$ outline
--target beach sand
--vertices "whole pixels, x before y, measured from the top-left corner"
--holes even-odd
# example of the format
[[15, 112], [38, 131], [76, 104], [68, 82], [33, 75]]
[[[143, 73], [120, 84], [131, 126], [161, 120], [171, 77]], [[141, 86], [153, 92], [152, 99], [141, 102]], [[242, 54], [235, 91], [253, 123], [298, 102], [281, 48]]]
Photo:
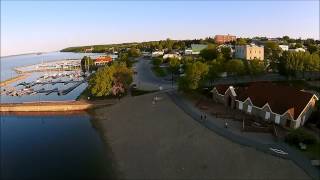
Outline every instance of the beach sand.
[[212, 132], [193, 120], [174, 104], [166, 94], [157, 95], [164, 98], [155, 104], [151, 103], [155, 94], [148, 94], [143, 96], [133, 97], [127, 97], [120, 102], [112, 106], [95, 109], [95, 115], [97, 119], [102, 126], [105, 138], [108, 142], [114, 154], [118, 169], [121, 173], [119, 177], [127, 179], [202, 179], [206, 178], [211, 179], [311, 179], [306, 173], [295, 165], [292, 161], [279, 158], [257, 151], [255, 149], [236, 144]]

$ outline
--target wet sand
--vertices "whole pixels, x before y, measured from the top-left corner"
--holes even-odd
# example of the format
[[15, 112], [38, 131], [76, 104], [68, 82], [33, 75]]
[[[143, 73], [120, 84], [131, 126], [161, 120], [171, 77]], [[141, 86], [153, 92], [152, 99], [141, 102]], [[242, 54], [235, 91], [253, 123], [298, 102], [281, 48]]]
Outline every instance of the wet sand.
[[123, 98], [121, 102], [109, 107], [102, 107], [94, 110], [97, 118], [103, 129], [105, 138], [108, 142], [114, 154], [121, 177], [127, 179], [202, 179], [206, 178], [211, 179], [311, 179], [306, 173], [295, 165], [292, 161], [278, 158], [232, 142], [212, 132], [193, 120], [174, 104], [166, 94], [157, 95], [164, 98], [155, 104], [151, 104], [154, 94], [148, 94], [143, 96]]

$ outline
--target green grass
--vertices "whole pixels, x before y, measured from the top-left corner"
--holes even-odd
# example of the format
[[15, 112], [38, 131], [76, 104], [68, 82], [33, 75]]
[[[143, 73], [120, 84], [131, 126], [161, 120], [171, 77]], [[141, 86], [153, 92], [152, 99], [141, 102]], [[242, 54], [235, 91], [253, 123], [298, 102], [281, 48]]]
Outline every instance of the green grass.
[[312, 159], [320, 159], [320, 142], [319, 142], [317, 143], [316, 143], [312, 145], [308, 145], [306, 150], [302, 152], [309, 158]]
[[167, 75], [167, 73], [165, 69], [158, 66], [154, 66], [152, 69], [156, 76], [161, 77], [163, 77]]
[[150, 91], [137, 89], [133, 89], [131, 92], [132, 97], [133, 96], [137, 96], [146, 94], [156, 92], [156, 90]]

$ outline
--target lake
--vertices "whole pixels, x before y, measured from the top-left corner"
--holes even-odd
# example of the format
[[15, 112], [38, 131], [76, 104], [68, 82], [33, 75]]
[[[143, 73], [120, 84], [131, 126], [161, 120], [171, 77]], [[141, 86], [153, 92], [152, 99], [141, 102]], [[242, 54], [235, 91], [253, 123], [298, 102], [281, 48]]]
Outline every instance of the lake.
[[51, 113], [29, 114], [24, 113], [19, 115], [13, 115], [1, 114], [1, 179], [17, 179], [21, 180], [26, 179], [69, 179], [90, 178], [90, 179], [103, 177], [112, 178], [113, 174], [111, 156], [111, 152], [101, 138], [101, 132], [99, 132], [99, 127], [95, 121], [90, 118], [90, 115], [84, 112], [79, 112], [74, 114], [66, 113], [61, 114]]
[[[11, 179], [17, 179], [21, 180], [28, 179], [99, 179], [102, 177], [109, 179], [114, 177], [112, 154], [107, 144], [102, 140], [102, 133], [99, 129], [99, 124], [86, 112], [77, 112], [61, 113], [43, 112], [41, 113], [34, 112], [30, 113], [0, 114], [0, 144], [1, 152], [0, 156], [1, 162], [0, 180]], [[95, 56], [99, 54], [67, 53], [54, 52], [38, 55], [34, 54], [4, 57], [1, 58], [1, 81], [8, 79], [17, 75], [12, 69], [15, 67], [35, 64], [43, 62], [67, 59], [80, 59], [85, 55], [91, 55]], [[85, 88], [87, 83], [84, 83], [68, 94], [60, 97], [56, 94], [44, 95], [46, 94], [40, 94], [29, 96], [14, 97], [10, 96], [1, 96], [0, 103], [11, 102], [43, 101], [50, 100], [56, 101], [63, 100], [74, 100]], [[23, 81], [31, 81], [38, 77], [40, 73], [32, 73], [32, 75]], [[68, 87], [70, 85], [49, 85], [48, 89], [62, 86]], [[18, 81], [10, 85], [13, 86], [22, 81]]]

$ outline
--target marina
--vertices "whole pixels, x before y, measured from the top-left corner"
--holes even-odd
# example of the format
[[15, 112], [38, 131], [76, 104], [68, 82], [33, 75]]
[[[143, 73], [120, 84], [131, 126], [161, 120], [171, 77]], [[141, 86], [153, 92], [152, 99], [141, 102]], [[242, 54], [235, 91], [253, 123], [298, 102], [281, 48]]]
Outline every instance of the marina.
[[[82, 72], [80, 66], [80, 59], [85, 55], [92, 56], [97, 55], [92, 53], [83, 54], [79, 53], [62, 53], [46, 53], [39, 55], [26, 55], [1, 58], [1, 79], [2, 83], [0, 89], [0, 103], [20, 103], [39, 102], [58, 101], [75, 100], [87, 86], [87, 81], [90, 74]], [[13, 66], [10, 64], [18, 64], [18, 66]]]

